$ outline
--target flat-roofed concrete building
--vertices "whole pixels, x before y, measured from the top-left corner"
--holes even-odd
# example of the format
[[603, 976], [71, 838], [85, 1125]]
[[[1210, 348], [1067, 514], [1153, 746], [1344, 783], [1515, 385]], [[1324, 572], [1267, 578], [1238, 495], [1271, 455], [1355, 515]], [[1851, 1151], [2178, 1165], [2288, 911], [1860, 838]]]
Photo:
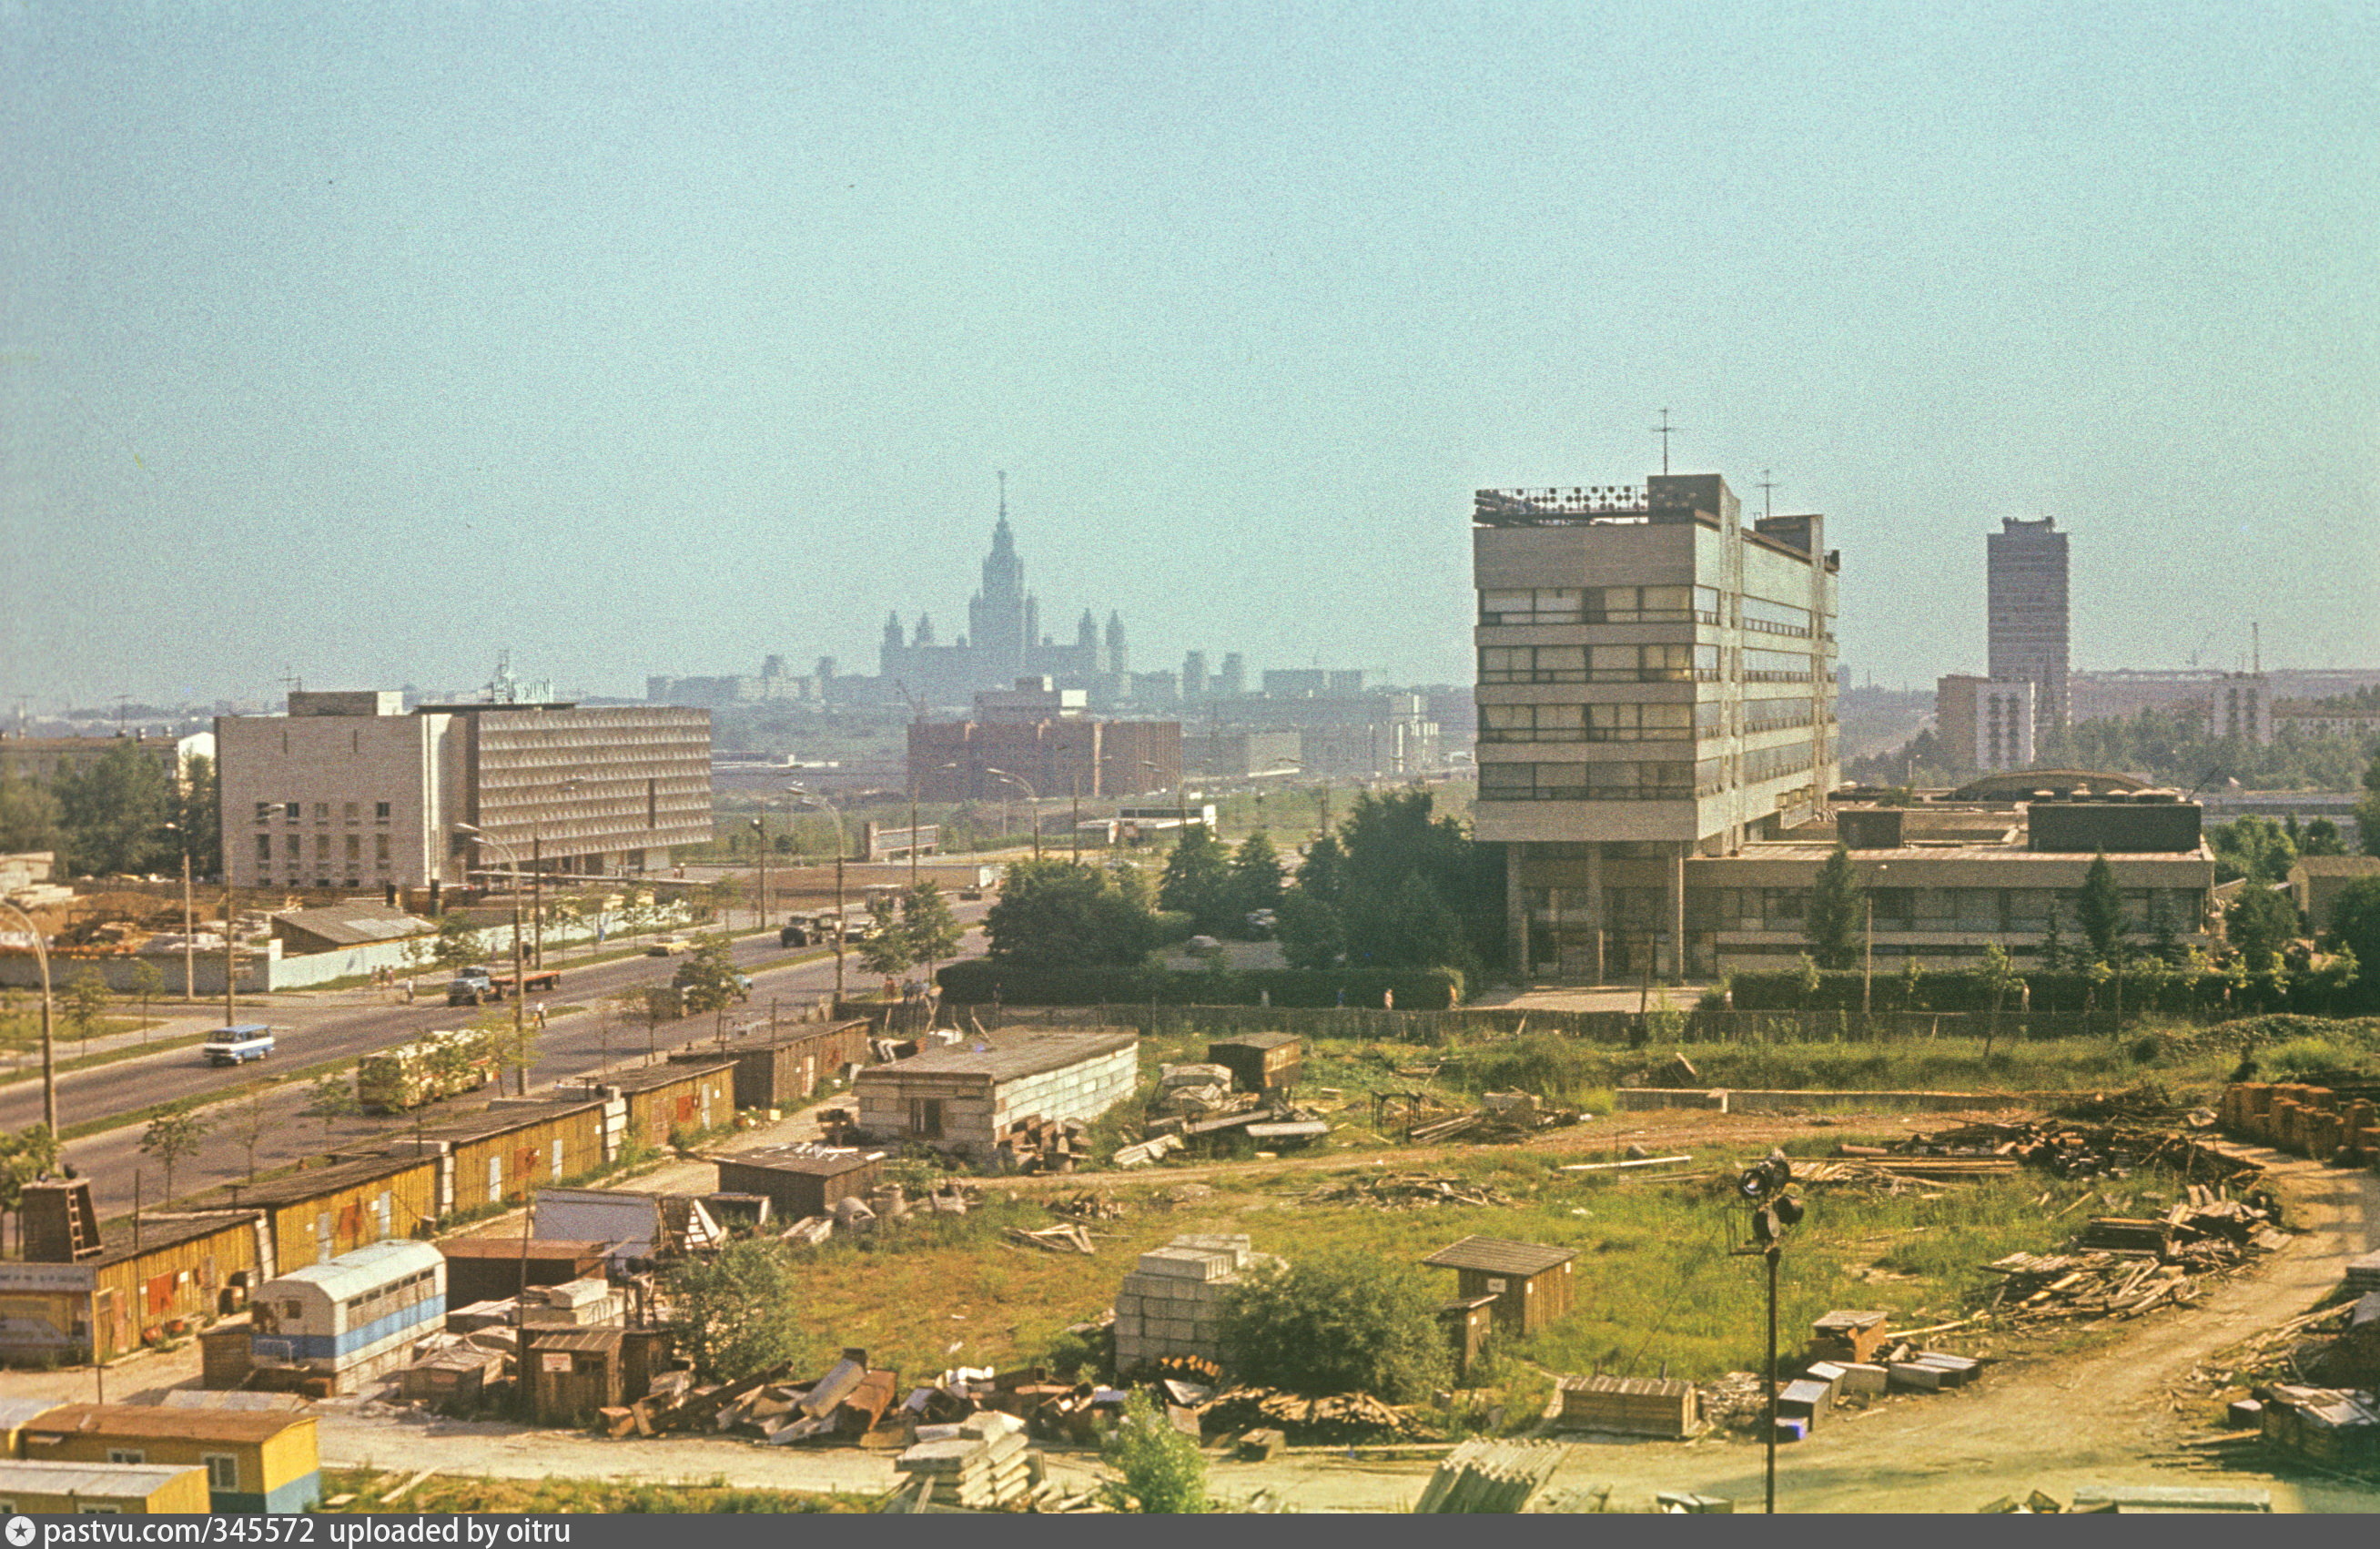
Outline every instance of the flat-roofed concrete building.
[[1020, 1121], [1089, 1121], [1133, 1095], [1138, 1077], [1138, 1035], [1129, 1030], [1106, 1030], [1055, 1033], [1002, 1033], [861, 1071], [853, 1083], [859, 1129], [871, 1137], [921, 1144], [985, 1164], [994, 1159], [1004, 1138]]
[[1738, 501], [1718, 475], [1660, 475], [1633, 486], [1478, 491], [1475, 504], [1479, 786], [1475, 837], [1507, 845], [1510, 935], [1521, 971], [1599, 981], [1645, 972], [1686, 973], [1686, 864], [1818, 817], [1837, 778], [1833, 624], [1839, 557], [1825, 551], [1820, 515], [1779, 515], [1742, 525]]
[[2000, 680], [1953, 673], [1937, 680], [1937, 734], [1946, 756], [1959, 773], [1989, 772], [2030, 767], [2034, 762], [2037, 685], [2029, 680]]
[[[431, 704], [406, 713], [396, 693], [292, 692], [285, 716], [217, 718], [224, 855], [234, 886], [373, 889], [448, 884], [500, 865], [506, 849], [524, 866], [565, 875], [631, 875], [666, 867], [672, 848], [710, 838], [710, 717], [705, 710], [657, 706], [582, 708], [569, 702]], [[480, 847], [470, 828], [496, 842]]]
[[978, 693], [973, 719], [954, 721], [913, 721], [908, 728], [908, 783], [914, 796], [926, 801], [1041, 800], [1130, 794], [1179, 784], [1183, 767], [1183, 731], [1180, 722], [1103, 720], [1086, 715], [1084, 691], [1058, 688], [1045, 676], [1027, 676], [1012, 689]]
[[2069, 725], [2070, 614], [2068, 535], [2057, 531], [2054, 517], [2033, 519], [2003, 518], [2002, 532], [1987, 535], [1987, 675], [1994, 680], [2025, 679], [2036, 684], [2036, 731], [2042, 733]]

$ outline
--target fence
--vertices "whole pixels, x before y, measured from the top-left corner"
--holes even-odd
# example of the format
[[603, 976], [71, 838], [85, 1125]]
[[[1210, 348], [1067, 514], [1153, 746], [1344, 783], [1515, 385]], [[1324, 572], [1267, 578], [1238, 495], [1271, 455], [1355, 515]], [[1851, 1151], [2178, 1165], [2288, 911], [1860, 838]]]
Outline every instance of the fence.
[[1996, 1020], [1989, 1012], [1765, 1010], [1575, 1011], [1479, 1008], [1439, 1011], [1139, 1004], [1045, 1009], [980, 1006], [964, 1009], [983, 1027], [1132, 1027], [1146, 1036], [1283, 1032], [1316, 1038], [1431, 1044], [1507, 1038], [1535, 1032], [1606, 1045], [1910, 1042], [1947, 1038], [1995, 1038], [2005, 1042], [2115, 1036], [2132, 1023], [2107, 1012], [2005, 1013]]

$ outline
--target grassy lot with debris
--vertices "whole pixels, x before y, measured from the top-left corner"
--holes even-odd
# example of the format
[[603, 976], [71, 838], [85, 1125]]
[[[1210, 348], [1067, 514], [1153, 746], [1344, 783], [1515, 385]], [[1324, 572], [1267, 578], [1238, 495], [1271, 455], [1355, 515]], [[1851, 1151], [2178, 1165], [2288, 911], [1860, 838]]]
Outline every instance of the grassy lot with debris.
[[[407, 1471], [324, 1469], [322, 1475], [324, 1500], [354, 1497], [324, 1510], [346, 1513], [720, 1514], [819, 1514], [867, 1512], [868, 1498], [733, 1486], [725, 1483], [657, 1485], [580, 1478], [513, 1479], [433, 1475], [407, 1491], [402, 1488], [413, 1475]], [[403, 1490], [395, 1505], [383, 1504], [386, 1495]]]
[[[965, 1216], [905, 1223], [872, 1240], [838, 1240], [796, 1255], [804, 1316], [820, 1368], [846, 1344], [920, 1382], [957, 1364], [1010, 1367], [1066, 1353], [1065, 1325], [1093, 1318], [1109, 1304], [1136, 1254], [1186, 1232], [1247, 1232], [1257, 1250], [1292, 1256], [1343, 1250], [1405, 1265], [1469, 1233], [1579, 1247], [1574, 1313], [1532, 1340], [1505, 1342], [1483, 1377], [1513, 1430], [1525, 1429], [1550, 1393], [1551, 1374], [1606, 1371], [1704, 1379], [1755, 1366], [1761, 1353], [1761, 1261], [1730, 1253], [1744, 1235], [1744, 1213], [1729, 1188], [1739, 1158], [1697, 1157], [1719, 1168], [1684, 1181], [1560, 1172], [1549, 1157], [1484, 1151], [1431, 1170], [1496, 1202], [1402, 1208], [1308, 1199], [1318, 1191], [1383, 1175], [1378, 1165], [1238, 1176], [1221, 1188], [1166, 1182], [1160, 1172], [1100, 1182], [1099, 1192], [1127, 1207], [1121, 1218], [1089, 1221], [1097, 1254], [1054, 1253], [1014, 1242], [1008, 1231], [1058, 1219], [1035, 1199], [1008, 1199], [991, 1183], [985, 1206]], [[1953, 1321], [1990, 1278], [1978, 1266], [2013, 1251], [2053, 1248], [2085, 1213], [2130, 1213], [2161, 1204], [2172, 1188], [2162, 1177], [2070, 1185], [2022, 1175], [1878, 1195], [1819, 1189], [1787, 1255], [1780, 1315], [1791, 1340], [1830, 1307], [1884, 1308], [1902, 1328]], [[2102, 1205], [2051, 1218], [2087, 1192], [2102, 1195]], [[1815, 1154], [1847, 1137], [1839, 1130], [1794, 1147]], [[1453, 1294], [1450, 1272], [1421, 1270]]]

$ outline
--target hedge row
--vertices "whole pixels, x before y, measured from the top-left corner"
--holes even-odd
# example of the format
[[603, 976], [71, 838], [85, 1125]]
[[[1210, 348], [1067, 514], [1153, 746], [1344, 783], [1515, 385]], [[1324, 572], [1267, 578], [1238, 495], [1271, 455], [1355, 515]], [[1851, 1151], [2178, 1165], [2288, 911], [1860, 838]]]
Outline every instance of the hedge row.
[[[2370, 987], [2341, 986], [2326, 978], [2300, 975], [2278, 986], [2262, 977], [2238, 986], [2223, 974], [2131, 971], [2123, 975], [2120, 1002], [2127, 1014], [2150, 1011], [2203, 1012], [2211, 1010], [2342, 1012], [2370, 1009], [2375, 996]], [[1860, 1010], [1866, 981], [1859, 970], [1821, 971], [1815, 994], [1807, 990], [1799, 971], [1738, 974], [1729, 979], [1733, 1009], [1741, 1010]], [[1991, 1011], [1993, 997], [1979, 973], [1941, 971], [1923, 973], [1912, 1000], [1902, 971], [1877, 969], [1869, 1003], [1875, 1010]], [[2027, 970], [2020, 974], [2029, 992], [2029, 1009], [2037, 1013], [2113, 1010], [2118, 991], [2114, 981], [2095, 986], [2082, 974]], [[2021, 1009], [2020, 998], [2010, 994], [2001, 1009], [2011, 1013]]]
[[1350, 1007], [1380, 1007], [1391, 992], [1398, 1010], [1445, 1010], [1462, 1002], [1464, 977], [1456, 970], [1170, 970], [1159, 968], [1099, 968], [1034, 970], [977, 959], [952, 963], [936, 975], [947, 1004], [985, 1004], [996, 1000], [1015, 1005], [1074, 1006], [1106, 1004], [1258, 1005], [1294, 1008], [1332, 1007], [1342, 1003]]

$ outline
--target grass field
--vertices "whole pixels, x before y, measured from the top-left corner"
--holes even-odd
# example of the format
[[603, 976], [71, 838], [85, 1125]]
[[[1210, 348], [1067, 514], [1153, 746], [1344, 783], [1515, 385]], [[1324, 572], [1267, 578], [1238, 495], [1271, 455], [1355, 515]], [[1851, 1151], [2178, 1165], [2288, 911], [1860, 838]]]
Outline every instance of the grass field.
[[[1379, 1173], [1378, 1166], [1265, 1173], [1177, 1204], [1162, 1174], [1139, 1173], [1106, 1191], [1132, 1207], [1123, 1219], [1091, 1223], [1097, 1256], [1050, 1254], [1006, 1240], [1007, 1227], [1045, 1225], [1052, 1217], [1034, 1201], [1001, 1198], [963, 1218], [937, 1217], [870, 1240], [835, 1241], [798, 1256], [804, 1319], [820, 1369], [847, 1344], [919, 1381], [954, 1365], [1009, 1366], [1043, 1360], [1068, 1324], [1089, 1319], [1110, 1304], [1135, 1255], [1185, 1232], [1247, 1232], [1258, 1251], [1291, 1256], [1345, 1251], [1402, 1268], [1468, 1233], [1578, 1247], [1575, 1312], [1532, 1340], [1507, 1342], [1487, 1374], [1516, 1430], [1537, 1412], [1555, 1373], [1614, 1372], [1703, 1379], [1755, 1366], [1760, 1356], [1762, 1295], [1760, 1260], [1728, 1252], [1743, 1235], [1744, 1211], [1719, 1179], [1683, 1183], [1562, 1173], [1544, 1157], [1483, 1153], [1435, 1170], [1487, 1185], [1516, 1200], [1512, 1207], [1439, 1206], [1407, 1211], [1302, 1203], [1302, 1196], [1330, 1179]], [[1830, 1307], [1886, 1308], [1901, 1327], [1952, 1321], [1988, 1278], [1977, 1266], [2016, 1249], [2042, 1251], [2066, 1237], [2076, 1217], [2049, 1219], [2085, 1189], [2021, 1176], [1879, 1199], [1818, 1194], [1787, 1256], [1780, 1314], [1791, 1342]], [[2117, 1214], [2170, 1192], [2162, 1179], [2096, 1184]], [[1450, 1272], [1415, 1269], [1450, 1295], [1455, 1290]], [[1828, 1149], [1843, 1132], [1831, 1131], [1801, 1149]]]
[[808, 1514], [863, 1512], [870, 1504], [861, 1497], [739, 1487], [720, 1483], [663, 1485], [572, 1478], [525, 1480], [434, 1475], [404, 1494], [394, 1507], [382, 1500], [413, 1476], [408, 1470], [323, 1470], [322, 1485], [325, 1501], [350, 1494], [356, 1498], [330, 1510], [346, 1513], [665, 1514]]

